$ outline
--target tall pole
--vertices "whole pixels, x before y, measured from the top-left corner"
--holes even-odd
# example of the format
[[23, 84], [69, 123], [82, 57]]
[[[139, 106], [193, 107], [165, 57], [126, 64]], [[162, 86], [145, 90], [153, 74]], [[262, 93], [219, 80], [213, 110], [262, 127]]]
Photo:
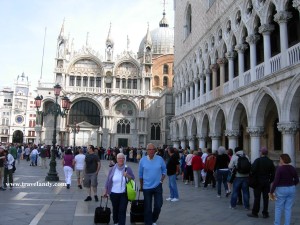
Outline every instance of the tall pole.
[[47, 176], [46, 177], [46, 181], [58, 181], [59, 179], [58, 174], [56, 170], [56, 135], [57, 119], [59, 111], [58, 98], [58, 96], [56, 96], [56, 100], [54, 108], [54, 128], [53, 133], [52, 148], [51, 155], [50, 168]]

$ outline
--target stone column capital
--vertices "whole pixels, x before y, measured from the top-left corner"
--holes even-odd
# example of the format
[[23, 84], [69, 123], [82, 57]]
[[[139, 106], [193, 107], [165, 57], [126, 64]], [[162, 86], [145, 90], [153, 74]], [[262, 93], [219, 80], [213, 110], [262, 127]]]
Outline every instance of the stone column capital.
[[225, 55], [228, 60], [230, 60], [234, 59], [235, 55], [236, 57], [236, 52], [234, 51], [229, 51], [228, 53], [227, 51]]
[[247, 131], [250, 135], [252, 137], [258, 137], [262, 136], [262, 135], [264, 132], [264, 127], [247, 127]]
[[235, 50], [239, 52], [240, 53], [244, 53], [245, 51], [248, 47], [246, 44], [239, 44], [235, 46]]
[[300, 11], [300, 0], [293, 0], [293, 2], [292, 6], [296, 8]]
[[216, 72], [219, 66], [216, 62], [215, 64], [211, 64], [210, 67], [211, 70], [215, 72]]
[[203, 74], [202, 72], [200, 75], [200, 80], [204, 80], [205, 76], [204, 72]]
[[218, 132], [212, 133], [213, 132], [209, 133], [209, 135], [211, 138], [212, 139], [217, 139], [221, 138], [221, 133]]
[[225, 136], [228, 136], [229, 138], [232, 137], [238, 137], [240, 134], [240, 130], [238, 129], [234, 129], [236, 130], [225, 130]]
[[250, 35], [246, 37], [246, 41], [250, 44], [256, 44], [256, 43], [260, 38], [260, 36], [256, 34], [251, 34], [253, 35]]
[[259, 33], [266, 34], [270, 34], [275, 28], [276, 27], [272, 24], [263, 24], [263, 25], [259, 27]]
[[274, 16], [274, 22], [275, 20], [278, 24], [282, 23], [286, 23], [288, 19], [292, 18], [292, 13], [287, 11], [281, 11], [277, 13]]
[[217, 59], [217, 64], [222, 65], [226, 63], [227, 61], [227, 59], [225, 58], [221, 58]]
[[281, 123], [278, 123], [277, 126], [278, 130], [284, 134], [296, 134], [297, 130], [299, 130], [299, 123], [291, 122], [285, 122]]
[[205, 75], [208, 76], [211, 74], [211, 70], [209, 69], [205, 69]]

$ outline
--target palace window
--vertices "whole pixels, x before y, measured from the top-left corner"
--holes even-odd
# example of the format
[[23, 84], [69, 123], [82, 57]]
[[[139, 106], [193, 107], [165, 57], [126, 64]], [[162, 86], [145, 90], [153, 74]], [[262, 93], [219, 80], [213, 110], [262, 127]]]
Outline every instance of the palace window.
[[126, 119], [120, 119], [117, 123], [117, 133], [120, 134], [130, 134], [130, 121]]
[[69, 81], [69, 86], [74, 86], [75, 81], [75, 77], [74, 76], [70, 76]]
[[160, 140], [160, 131], [161, 133], [160, 127], [160, 123], [151, 123], [151, 140]]

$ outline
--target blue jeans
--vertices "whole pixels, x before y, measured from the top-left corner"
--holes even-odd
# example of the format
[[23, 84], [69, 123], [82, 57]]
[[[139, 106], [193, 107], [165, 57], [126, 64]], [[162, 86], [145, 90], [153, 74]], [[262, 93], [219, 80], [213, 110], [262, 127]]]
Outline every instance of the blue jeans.
[[225, 191], [227, 192], [228, 190], [227, 179], [229, 171], [227, 170], [219, 170], [221, 169], [217, 170], [217, 189], [218, 195], [221, 195], [221, 184], [223, 183]]
[[123, 225], [127, 224], [126, 223], [126, 213], [128, 201], [127, 194], [125, 193], [111, 193], [110, 195], [110, 199], [112, 203], [113, 211], [113, 218], [114, 224]]
[[[163, 199], [162, 195], [163, 193], [162, 184], [160, 183], [156, 188], [148, 189], [143, 189], [144, 201], [144, 221], [145, 225], [151, 225], [157, 221], [160, 213], [161, 212], [161, 208], [163, 204]], [[152, 200], [154, 197], [154, 203], [153, 212], [152, 209]]]
[[169, 178], [169, 184], [170, 194], [170, 198], [179, 198], [179, 196], [177, 187], [176, 178], [176, 174], [168, 176]]
[[280, 225], [281, 217], [281, 213], [283, 209], [285, 213], [285, 221], [284, 225], [289, 225], [290, 223], [292, 207], [294, 203], [296, 194], [296, 190], [295, 186], [289, 186], [285, 187], [276, 187], [275, 194], [277, 199], [275, 202], [275, 220], [274, 225]]
[[243, 197], [243, 203], [245, 208], [248, 209], [249, 209], [249, 192], [248, 177], [237, 177], [234, 179], [233, 186], [233, 190], [231, 198], [231, 207], [236, 207], [238, 195], [240, 191], [240, 189], [242, 189]]

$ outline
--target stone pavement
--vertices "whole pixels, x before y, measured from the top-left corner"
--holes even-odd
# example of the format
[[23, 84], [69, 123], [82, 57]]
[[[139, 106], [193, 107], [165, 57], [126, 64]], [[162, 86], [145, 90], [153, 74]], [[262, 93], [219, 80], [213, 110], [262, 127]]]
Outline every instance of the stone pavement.
[[[73, 173], [71, 189], [67, 189], [61, 186], [43, 187], [29, 187], [24, 185], [23, 187], [14, 187], [13, 190], [0, 191], [0, 225], [93, 225], [93, 220], [94, 210], [100, 204], [94, 201], [88, 202], [83, 201], [87, 195], [86, 191], [78, 189], [75, 175]], [[191, 185], [186, 185], [180, 180], [178, 180], [178, 186], [180, 197], [180, 201], [176, 202], [170, 202], [164, 201], [160, 217], [156, 224], [161, 225], [230, 225], [234, 224], [243, 225], [269, 225], [273, 224], [274, 212], [274, 202], [271, 202], [269, 208], [270, 214], [270, 218], [266, 219], [261, 218], [249, 218], [245, 215], [251, 211], [245, 211], [241, 206], [234, 210], [229, 208], [229, 198], [224, 197], [224, 190], [221, 198], [217, 198], [216, 190], [211, 189], [205, 190], [201, 188], [195, 188]], [[44, 181], [48, 170], [29, 166], [29, 162], [23, 160], [17, 167], [14, 177], [15, 183], [36, 183], [34, 182], [47, 183]], [[108, 161], [102, 161], [102, 166], [99, 175], [98, 195], [102, 193], [105, 179], [109, 169]], [[292, 225], [300, 224], [299, 184], [297, 188], [298, 192], [296, 203], [293, 209], [292, 220]], [[57, 169], [61, 182], [52, 184], [64, 185], [64, 176], [62, 166], [60, 160], [57, 160]], [[164, 199], [170, 196], [167, 178], [163, 184], [164, 192]], [[137, 163], [126, 163], [131, 166], [137, 177]], [[129, 203], [127, 217], [127, 224], [130, 224], [129, 213]], [[110, 201], [108, 206], [112, 207]], [[252, 204], [253, 198], [250, 201]], [[110, 224], [113, 224], [112, 219]]]

